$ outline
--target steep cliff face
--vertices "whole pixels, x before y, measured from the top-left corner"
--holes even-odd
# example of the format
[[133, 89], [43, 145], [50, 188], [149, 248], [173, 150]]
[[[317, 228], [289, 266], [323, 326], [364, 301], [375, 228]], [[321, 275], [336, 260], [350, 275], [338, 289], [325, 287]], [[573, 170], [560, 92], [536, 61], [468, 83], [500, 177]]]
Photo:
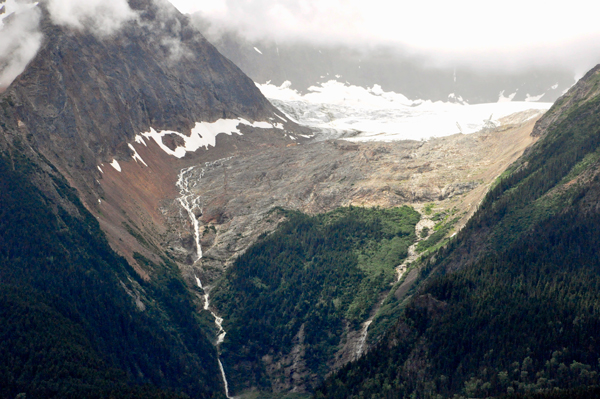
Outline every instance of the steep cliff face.
[[261, 121], [273, 116], [275, 110], [246, 76], [211, 45], [188, 22], [186, 18], [165, 4], [149, 1], [131, 1], [132, 10], [138, 11], [139, 19], [129, 22], [116, 34], [100, 37], [88, 31], [78, 31], [53, 24], [42, 4], [42, 30], [45, 38], [43, 46], [23, 74], [18, 77], [8, 91], [17, 104], [17, 116], [28, 128], [34, 143], [49, 154], [56, 153], [67, 162], [78, 163], [77, 169], [94, 170], [97, 163], [114, 156], [125, 158], [131, 155], [125, 143], [133, 141], [135, 135], [153, 128], [157, 130], [173, 130], [189, 134], [196, 122], [243, 117], [251, 121]]

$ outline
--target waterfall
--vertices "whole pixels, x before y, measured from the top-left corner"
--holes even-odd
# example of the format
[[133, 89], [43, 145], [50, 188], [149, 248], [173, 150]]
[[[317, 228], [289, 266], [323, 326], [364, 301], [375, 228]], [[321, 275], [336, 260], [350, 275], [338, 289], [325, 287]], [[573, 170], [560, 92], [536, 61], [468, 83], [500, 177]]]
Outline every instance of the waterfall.
[[[199, 201], [199, 197], [193, 194], [190, 189], [190, 179], [193, 175], [194, 166], [181, 170], [176, 184], [179, 190], [180, 195], [178, 200], [182, 207], [187, 212], [192, 224], [194, 231], [194, 238], [197, 255], [196, 262], [202, 258], [202, 250], [200, 240], [199, 222], [194, 210], [201, 212], [201, 207]], [[209, 292], [203, 285], [199, 277], [194, 273], [197, 286], [203, 290], [204, 294], [204, 310], [208, 310], [215, 319], [215, 324], [218, 328], [216, 345], [217, 347], [217, 358], [222, 379], [224, 384], [225, 394], [227, 398], [232, 398], [229, 394], [229, 389], [225, 371], [220, 358], [219, 348], [225, 337], [226, 333], [222, 326], [223, 319], [216, 314], [210, 309]], [[202, 170], [197, 178], [199, 179], [203, 176], [205, 168]], [[207, 163], [206, 166], [212, 166], [216, 161], [211, 163]]]
[[[199, 223], [194, 211], [194, 209], [202, 210], [199, 204], [199, 197], [195, 196], [190, 190], [189, 184], [189, 180], [195, 167], [193, 166], [182, 170], [181, 169], [176, 185], [179, 189], [180, 196], [178, 199], [181, 205], [187, 212], [192, 224], [194, 232], [194, 237], [197, 254], [197, 262], [202, 256], [202, 251], [200, 242]], [[203, 170], [198, 178], [202, 177], [204, 170]]]
[[368, 329], [373, 320], [371, 319], [363, 323], [363, 327], [362, 327], [360, 339], [359, 339], [354, 356], [354, 360], [357, 360], [362, 354], [366, 341], [368, 333]]

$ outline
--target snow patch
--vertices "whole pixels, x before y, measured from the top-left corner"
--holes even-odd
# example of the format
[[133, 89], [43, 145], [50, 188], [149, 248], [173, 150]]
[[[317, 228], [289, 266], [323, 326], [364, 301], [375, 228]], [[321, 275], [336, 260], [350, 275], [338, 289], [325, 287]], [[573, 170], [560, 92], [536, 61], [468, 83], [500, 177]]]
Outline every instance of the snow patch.
[[256, 47], [254, 47], [254, 50], [260, 54], [262, 55], [263, 53]]
[[552, 86], [551, 85], [551, 89], [556, 90], [558, 88], [559, 84], [557, 83], [555, 84]]
[[140, 135], [136, 135], [135, 138], [135, 142], [141, 144], [143, 144], [144, 146], [148, 146], [147, 145], [142, 136]]
[[[142, 136], [153, 139], [163, 151], [170, 155], [180, 158], [184, 157], [187, 152], [194, 152], [204, 146], [207, 150], [209, 146], [216, 147], [216, 135], [223, 133], [229, 135], [234, 134], [243, 135], [239, 129], [240, 124], [262, 129], [273, 128], [279, 128], [279, 124], [272, 124], [268, 122], [257, 122], [251, 123], [244, 119], [240, 118], [238, 119], [221, 119], [214, 122], [197, 122], [191, 132], [191, 136], [187, 136], [178, 132], [165, 130], [158, 132], [151, 127], [149, 132], [140, 133]], [[163, 136], [172, 135], [180, 137], [184, 144], [177, 147], [173, 150], [163, 143]]]
[[452, 103], [457, 103], [465, 105], [468, 105], [467, 101], [466, 101], [459, 95], [454, 94], [456, 93], [450, 93], [448, 96], [448, 101]]
[[255, 127], [265, 129], [273, 128], [273, 126], [271, 123], [267, 122], [256, 122], [252, 125]]
[[286, 122], [288, 122], [286, 119], [276, 114], [274, 115], [283, 121]]
[[100, 166], [97, 166], [98, 170], [103, 174], [104, 173]]
[[112, 159], [114, 160], [110, 163], [111, 166], [119, 172], [123, 171], [122, 170], [120, 166], [120, 165], [116, 159]]
[[148, 166], [144, 161], [139, 155], [135, 149], [132, 144], [128, 144], [129, 148], [134, 152], [134, 155], [132, 157], [136, 162], [140, 162], [144, 164], [146, 167]]

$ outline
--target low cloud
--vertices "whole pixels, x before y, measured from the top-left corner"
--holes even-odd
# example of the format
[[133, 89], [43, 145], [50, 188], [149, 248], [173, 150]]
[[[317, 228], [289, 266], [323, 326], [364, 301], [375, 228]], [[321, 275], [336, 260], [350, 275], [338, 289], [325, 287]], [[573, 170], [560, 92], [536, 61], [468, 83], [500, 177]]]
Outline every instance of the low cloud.
[[321, 45], [343, 45], [361, 49], [380, 46], [393, 47], [404, 53], [428, 59], [430, 63], [442, 66], [466, 66], [486, 70], [503, 70], [545, 67], [560, 67], [574, 71], [588, 68], [600, 61], [600, 31], [596, 19], [600, 6], [585, 0], [572, 0], [568, 7], [549, 7], [547, 1], [535, 0], [524, 2], [520, 0], [507, 0], [500, 4], [470, 0], [416, 2], [375, 0], [171, 0], [184, 12], [199, 12], [202, 18], [210, 22], [210, 30], [206, 31], [208, 37], [214, 37], [225, 31], [235, 29], [242, 36], [252, 41], [259, 40], [306, 42]]
[[[22, 72], [37, 53], [43, 41], [43, 36], [40, 29], [41, 12], [38, 5], [28, 0], [0, 0], [0, 91], [4, 90]], [[126, 22], [137, 19], [138, 15], [129, 6], [127, 0], [47, 0], [46, 4], [50, 17], [55, 24], [77, 30], [89, 32], [101, 38], [113, 34], [119, 30]]]
[[130, 8], [126, 0], [48, 0], [48, 8], [53, 22], [57, 24], [80, 30], [88, 30], [97, 35], [106, 36], [114, 33], [120, 29], [124, 23], [136, 18], [137, 14]]
[[12, 2], [4, 4], [5, 10], [5, 18], [2, 22], [3, 26], [0, 29], [0, 35], [2, 39], [0, 42], [0, 91], [6, 88], [24, 69], [37, 53], [41, 45], [43, 37], [38, 28], [41, 15], [40, 11], [36, 8], [29, 5], [23, 5]]

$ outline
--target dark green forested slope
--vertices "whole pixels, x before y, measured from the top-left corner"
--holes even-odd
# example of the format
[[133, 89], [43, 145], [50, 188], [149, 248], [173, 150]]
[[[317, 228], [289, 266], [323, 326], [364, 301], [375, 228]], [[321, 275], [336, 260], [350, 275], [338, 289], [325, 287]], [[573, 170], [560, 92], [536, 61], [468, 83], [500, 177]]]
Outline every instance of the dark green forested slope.
[[[12, 398], [23, 392], [32, 398], [153, 398], [221, 396], [222, 387], [214, 348], [200, 328], [193, 303], [176, 267], [167, 260], [161, 265], [152, 265], [153, 282], [143, 282], [125, 261], [111, 250], [95, 218], [81, 205], [74, 192], [59, 175], [46, 173], [24, 156], [25, 150], [16, 146], [6, 156], [0, 153], [0, 398]], [[58, 201], [45, 194], [30, 182], [45, 178], [61, 197]]]
[[415, 240], [415, 226], [421, 217], [413, 208], [405, 207], [385, 210], [351, 207], [316, 216], [310, 216], [296, 212], [286, 212], [287, 220], [272, 234], [261, 239], [243, 254], [228, 271], [214, 292], [214, 302], [225, 316], [227, 334], [222, 350], [222, 359], [228, 371], [228, 377], [234, 392], [253, 385], [271, 391], [273, 382], [265, 369], [264, 355], [275, 359], [290, 352], [296, 336], [301, 333], [306, 352], [302, 358], [306, 371], [297, 366], [297, 373], [307, 373], [304, 383], [309, 389], [315, 380], [321, 380], [330, 369], [330, 364], [343, 336], [345, 323], [355, 330], [367, 319], [372, 308], [381, 299], [379, 294], [388, 289], [395, 278], [395, 267], [406, 257], [408, 248]]
[[[420, 278], [423, 283], [397, 324], [367, 356], [327, 379], [317, 392], [315, 397], [340, 398], [354, 397], [385, 398], [485, 397], [508, 395], [536, 398], [598, 397], [598, 390], [592, 387], [600, 383], [600, 96], [595, 96], [573, 101], [556, 123], [550, 124], [540, 141], [505, 174], [483, 202], [479, 211], [451, 244], [423, 263]], [[586, 88], [600, 85], [600, 72], [597, 68], [584, 77]], [[578, 85], [566, 96], [577, 97]]]

